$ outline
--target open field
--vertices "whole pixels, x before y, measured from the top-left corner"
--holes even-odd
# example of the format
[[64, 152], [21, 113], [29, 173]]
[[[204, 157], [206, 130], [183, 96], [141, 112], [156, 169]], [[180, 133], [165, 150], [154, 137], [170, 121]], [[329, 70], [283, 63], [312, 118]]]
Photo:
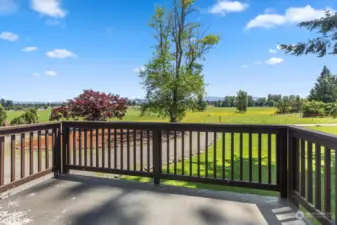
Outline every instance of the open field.
[[[50, 111], [52, 110], [48, 109], [46, 110], [38, 110], [39, 123], [40, 122], [48, 122], [49, 120]], [[9, 122], [13, 119], [17, 117], [18, 117], [24, 113], [24, 111], [8, 111], [7, 114], [7, 119]]]
[[[259, 107], [253, 108], [249, 108], [246, 114], [236, 113], [235, 108], [224, 108], [208, 107], [207, 111], [201, 112], [189, 112], [186, 116], [182, 122], [199, 123], [215, 123], [238, 124], [330, 124], [337, 123], [337, 119], [327, 118], [301, 118], [299, 114], [279, 115], [274, 115], [276, 111], [276, 108], [263, 108]], [[169, 120], [166, 118], [159, 118], [155, 115], [147, 115], [140, 118], [140, 112], [137, 107], [130, 107], [123, 121], [138, 121], [149, 122], [151, 121], [166, 122]], [[38, 110], [39, 122], [48, 122], [49, 118], [50, 110]], [[12, 111], [8, 113], [8, 121], [10, 121], [14, 118], [22, 114], [22, 111]]]

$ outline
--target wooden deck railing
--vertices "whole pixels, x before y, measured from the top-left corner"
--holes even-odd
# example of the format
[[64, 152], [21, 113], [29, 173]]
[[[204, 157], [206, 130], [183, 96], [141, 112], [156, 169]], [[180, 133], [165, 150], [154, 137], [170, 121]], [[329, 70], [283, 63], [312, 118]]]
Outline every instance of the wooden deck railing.
[[59, 165], [57, 154], [59, 152], [60, 144], [59, 146], [60, 138], [60, 123], [49, 123], [47, 124], [40, 124], [11, 127], [0, 128], [0, 193], [4, 192], [12, 188], [16, 187], [52, 172], [57, 172]]
[[336, 221], [337, 211], [337, 181], [336, 177], [337, 173], [337, 136], [319, 132], [306, 130], [301, 128], [293, 127], [289, 127], [289, 152], [293, 154], [289, 154], [289, 178], [288, 182], [289, 186], [289, 197], [295, 204], [303, 206], [307, 210], [319, 221], [323, 224], [332, 224], [332, 220]]
[[[0, 128], [0, 193], [14, 187], [51, 172], [60, 173], [67, 173], [71, 170], [78, 170], [153, 178], [154, 184], [159, 184], [161, 180], [173, 180], [267, 190], [280, 192], [281, 198], [289, 198], [295, 205], [305, 207], [321, 224], [329, 224], [336, 219], [336, 176], [337, 172], [336, 163], [337, 136], [289, 126], [251, 125], [196, 124], [145, 123], [113, 122], [63, 122], [58, 123], [6, 128]], [[29, 141], [26, 141], [25, 134], [29, 134]], [[20, 175], [18, 175], [16, 168], [20, 168]], [[20, 141], [16, 141], [20, 134]], [[29, 176], [25, 171], [29, 169]], [[19, 153], [20, 157], [16, 158]]]

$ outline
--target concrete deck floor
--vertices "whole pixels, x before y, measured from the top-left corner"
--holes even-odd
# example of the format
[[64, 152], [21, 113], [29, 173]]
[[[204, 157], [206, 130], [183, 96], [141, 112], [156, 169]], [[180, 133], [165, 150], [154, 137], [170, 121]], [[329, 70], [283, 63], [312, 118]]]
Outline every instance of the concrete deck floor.
[[0, 201], [0, 225], [22, 225], [26, 224], [47, 225], [141, 225], [218, 225], [226, 224], [231, 225], [262, 225], [269, 224], [276, 225], [281, 224], [286, 225], [305, 224], [304, 221], [295, 219], [295, 212], [287, 201], [274, 197], [266, 197], [253, 195], [185, 188], [161, 185], [157, 186], [150, 184], [100, 178], [77, 175], [67, 175], [54, 179], [45, 179], [33, 186], [20, 191]]

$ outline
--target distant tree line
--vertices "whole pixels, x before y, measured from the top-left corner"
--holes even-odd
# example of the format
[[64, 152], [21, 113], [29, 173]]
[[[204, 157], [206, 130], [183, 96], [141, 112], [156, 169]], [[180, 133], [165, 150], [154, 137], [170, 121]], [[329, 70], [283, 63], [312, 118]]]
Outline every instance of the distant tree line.
[[[247, 106], [250, 107], [278, 107], [279, 104], [283, 102], [294, 101], [300, 101], [301, 97], [298, 95], [283, 96], [280, 94], [268, 94], [268, 96], [266, 97], [262, 97], [254, 99], [252, 95], [247, 95]], [[238, 96], [225, 96], [223, 100], [213, 101], [207, 101], [208, 104], [217, 107], [235, 107], [237, 106], [237, 102]]]
[[141, 106], [144, 102], [145, 101], [141, 99], [137, 99], [138, 98], [134, 99], [127, 99], [126, 105], [127, 104], [129, 106]]
[[328, 116], [337, 117], [337, 75], [332, 75], [329, 69], [325, 65], [308, 97], [303, 99], [298, 95], [283, 96], [280, 94], [270, 94], [265, 98], [257, 98], [255, 99], [244, 91], [240, 90], [237, 94], [237, 96], [225, 96], [223, 100], [216, 101], [207, 103], [218, 107], [236, 107], [238, 112], [245, 112], [248, 107], [277, 107], [277, 114], [296, 113], [300, 113], [301, 111], [303, 117], [319, 117]]
[[0, 106], [1, 104], [3, 108], [4, 106], [4, 109], [8, 110], [12, 108], [13, 108], [13, 101], [10, 100], [0, 99]]
[[62, 105], [62, 103], [58, 102], [48, 102], [30, 103], [16, 103], [11, 100], [1, 99], [0, 100], [0, 105], [2, 105], [5, 110], [22, 110], [30, 108], [41, 109], [43, 108], [46, 109], [50, 107], [53, 108]]

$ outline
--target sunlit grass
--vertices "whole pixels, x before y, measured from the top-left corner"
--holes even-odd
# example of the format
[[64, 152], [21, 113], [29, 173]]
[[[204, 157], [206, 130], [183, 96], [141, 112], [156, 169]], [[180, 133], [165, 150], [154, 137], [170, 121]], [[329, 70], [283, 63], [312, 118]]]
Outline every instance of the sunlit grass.
[[[237, 113], [235, 108], [220, 108], [209, 106], [207, 110], [203, 112], [188, 112], [182, 122], [187, 123], [213, 123], [236, 124], [328, 124], [337, 123], [337, 119], [327, 118], [301, 118], [300, 114], [275, 115], [276, 108], [263, 107], [249, 108], [246, 113]], [[139, 107], [129, 107], [127, 114], [123, 119], [123, 121], [152, 122], [168, 122], [169, 118], [161, 118], [154, 114], [148, 115], [140, 116], [140, 112]], [[38, 110], [39, 122], [49, 122], [50, 109], [47, 110]], [[23, 115], [23, 111], [9, 111], [7, 120], [10, 122], [13, 118]], [[120, 121], [117, 119], [113, 119], [110, 121]]]
[[[225, 166], [225, 176], [227, 179], [231, 179], [231, 138], [230, 134], [226, 134], [225, 139], [225, 160], [223, 164], [222, 159], [222, 152], [223, 140], [221, 136], [216, 143], [216, 150], [212, 144], [207, 151], [208, 161], [206, 166], [206, 153], [200, 154], [200, 176], [205, 178], [207, 173], [209, 177], [214, 177], [215, 173], [217, 178], [222, 178], [223, 165]], [[262, 190], [249, 189], [237, 187], [233, 187], [222, 185], [215, 185], [203, 184], [181, 181], [163, 180], [163, 184], [187, 187], [227, 191], [265, 195], [278, 196], [277, 192]], [[247, 181], [249, 180], [249, 138], [247, 134], [243, 134], [242, 159], [242, 180]], [[262, 166], [261, 164], [262, 172], [262, 183], [268, 183], [268, 162], [267, 158], [268, 154], [268, 149], [267, 134], [262, 135], [261, 150]], [[198, 176], [198, 156], [194, 156], [192, 159], [192, 172], [189, 168], [190, 159], [177, 163], [177, 174], [184, 174], [189, 175], [191, 171], [192, 176]], [[258, 182], [258, 135], [252, 135], [252, 182]], [[234, 168], [233, 172], [234, 176], [234, 180], [240, 180], [240, 134], [234, 134]], [[275, 143], [275, 137], [273, 134], [271, 137], [271, 179], [271, 183], [276, 184], [276, 166]], [[135, 180], [143, 182], [151, 182], [151, 179], [138, 177], [126, 176], [122, 179]], [[170, 164], [169, 171], [172, 174], [174, 170], [174, 164]], [[167, 166], [163, 166], [163, 173], [167, 173]], [[215, 167], [217, 171], [213, 171]], [[184, 171], [183, 168], [183, 163], [184, 165]]]

